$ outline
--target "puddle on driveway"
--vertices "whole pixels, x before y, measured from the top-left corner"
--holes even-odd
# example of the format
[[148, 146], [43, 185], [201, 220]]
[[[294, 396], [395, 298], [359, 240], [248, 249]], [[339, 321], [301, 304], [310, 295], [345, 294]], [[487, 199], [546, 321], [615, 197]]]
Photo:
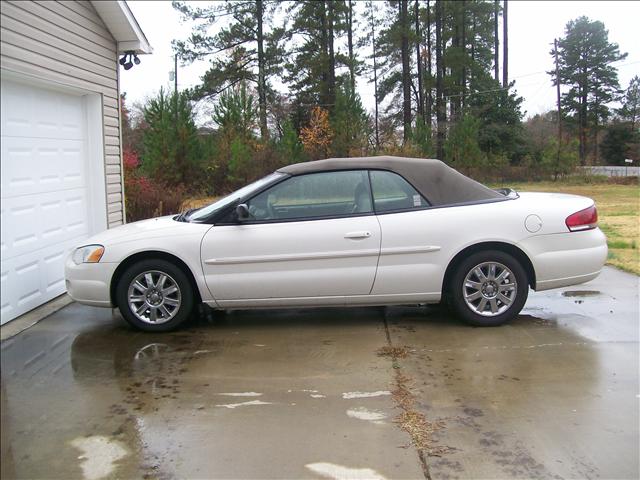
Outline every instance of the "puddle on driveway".
[[570, 290], [568, 291], [564, 291], [562, 292], [562, 296], [567, 297], [592, 297], [601, 295], [601, 291], [583, 290]]
[[[386, 478], [414, 478], [422, 474], [412, 449], [389, 449], [389, 445], [406, 444], [406, 437], [392, 422], [378, 424], [363, 410], [350, 418], [345, 411], [366, 401], [367, 409], [377, 415], [390, 415], [393, 405], [387, 391], [390, 379], [387, 363], [374, 354], [384, 337], [379, 309], [246, 312], [228, 314], [212, 324], [201, 322], [179, 332], [160, 334], [139, 333], [110, 318], [110, 311], [73, 304], [2, 347], [2, 469], [3, 477], [70, 478], [229, 478], [302, 478], [312, 473], [305, 465], [324, 460], [329, 465], [354, 465], [354, 473], [363, 470], [358, 459], [371, 458], [366, 467]], [[342, 399], [344, 391], [356, 394], [353, 400]]]

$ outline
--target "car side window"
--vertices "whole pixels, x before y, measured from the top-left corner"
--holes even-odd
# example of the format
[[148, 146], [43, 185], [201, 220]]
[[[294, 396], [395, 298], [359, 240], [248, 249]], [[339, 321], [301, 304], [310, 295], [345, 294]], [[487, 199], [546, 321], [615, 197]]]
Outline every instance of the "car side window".
[[373, 213], [369, 180], [366, 171], [336, 171], [315, 173], [291, 177], [259, 194], [246, 202], [249, 210], [250, 220], [259, 221], [273, 221], [298, 219], [302, 220], [317, 218], [366, 214]]
[[380, 213], [404, 210], [421, 209], [429, 206], [429, 204], [423, 196], [401, 176], [395, 173], [387, 171], [371, 170], [370, 175], [375, 209], [376, 213]]

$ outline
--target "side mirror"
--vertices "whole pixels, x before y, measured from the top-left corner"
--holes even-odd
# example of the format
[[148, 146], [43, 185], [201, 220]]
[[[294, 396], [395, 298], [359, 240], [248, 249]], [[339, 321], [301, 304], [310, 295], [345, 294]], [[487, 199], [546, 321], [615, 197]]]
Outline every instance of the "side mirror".
[[242, 222], [247, 220], [251, 217], [250, 216], [249, 210], [246, 204], [239, 204], [235, 209], [238, 221]]

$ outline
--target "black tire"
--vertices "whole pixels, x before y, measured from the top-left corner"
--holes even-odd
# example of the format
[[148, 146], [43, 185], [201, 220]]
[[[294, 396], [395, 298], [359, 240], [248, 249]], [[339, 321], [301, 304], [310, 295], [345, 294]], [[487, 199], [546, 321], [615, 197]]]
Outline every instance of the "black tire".
[[[183, 271], [173, 263], [162, 259], [146, 259], [131, 265], [120, 278], [116, 287], [115, 296], [116, 303], [123, 317], [129, 324], [138, 329], [149, 332], [163, 332], [175, 330], [189, 318], [194, 306], [194, 293], [191, 283]], [[165, 275], [176, 284], [179, 304], [171, 313], [170, 319], [164, 322], [161, 317], [159, 323], [153, 323], [149, 320], [145, 321], [141, 320], [131, 308], [129, 304], [129, 289], [132, 283], [137, 277], [146, 272], [157, 272]], [[164, 303], [164, 299], [159, 301]], [[143, 306], [144, 302], [139, 304]]]
[[[448, 287], [448, 299], [456, 314], [467, 323], [476, 326], [497, 326], [505, 324], [517, 316], [522, 309], [527, 299], [529, 286], [528, 278], [525, 269], [514, 257], [504, 252], [492, 250], [486, 250], [471, 255], [459, 264]], [[516, 285], [506, 292], [506, 297], [515, 292], [515, 296], [509, 305], [501, 301], [499, 297], [495, 296], [495, 292], [500, 292], [500, 288], [496, 288], [497, 283], [482, 284], [484, 288], [489, 288], [488, 293], [492, 298], [485, 297], [482, 290], [476, 306], [472, 300], [471, 307], [465, 299], [465, 291], [470, 295], [475, 290], [465, 287], [467, 275], [472, 275], [475, 279], [479, 278], [472, 273], [477, 267], [489, 263], [498, 264], [507, 268], [511, 272], [506, 277], [514, 276]], [[491, 302], [498, 306], [498, 312], [490, 314]], [[486, 299], [483, 310], [484, 314], [479, 313], [483, 299]], [[507, 307], [501, 312], [499, 311], [502, 307]], [[508, 282], [501, 286], [508, 287]]]

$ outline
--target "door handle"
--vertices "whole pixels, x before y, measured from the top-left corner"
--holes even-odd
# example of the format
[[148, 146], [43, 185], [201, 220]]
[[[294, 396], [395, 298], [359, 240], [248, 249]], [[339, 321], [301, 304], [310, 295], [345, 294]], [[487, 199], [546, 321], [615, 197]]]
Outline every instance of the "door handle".
[[362, 239], [367, 238], [371, 236], [371, 232], [367, 231], [358, 231], [354, 232], [350, 232], [345, 234], [344, 237], [346, 239]]

